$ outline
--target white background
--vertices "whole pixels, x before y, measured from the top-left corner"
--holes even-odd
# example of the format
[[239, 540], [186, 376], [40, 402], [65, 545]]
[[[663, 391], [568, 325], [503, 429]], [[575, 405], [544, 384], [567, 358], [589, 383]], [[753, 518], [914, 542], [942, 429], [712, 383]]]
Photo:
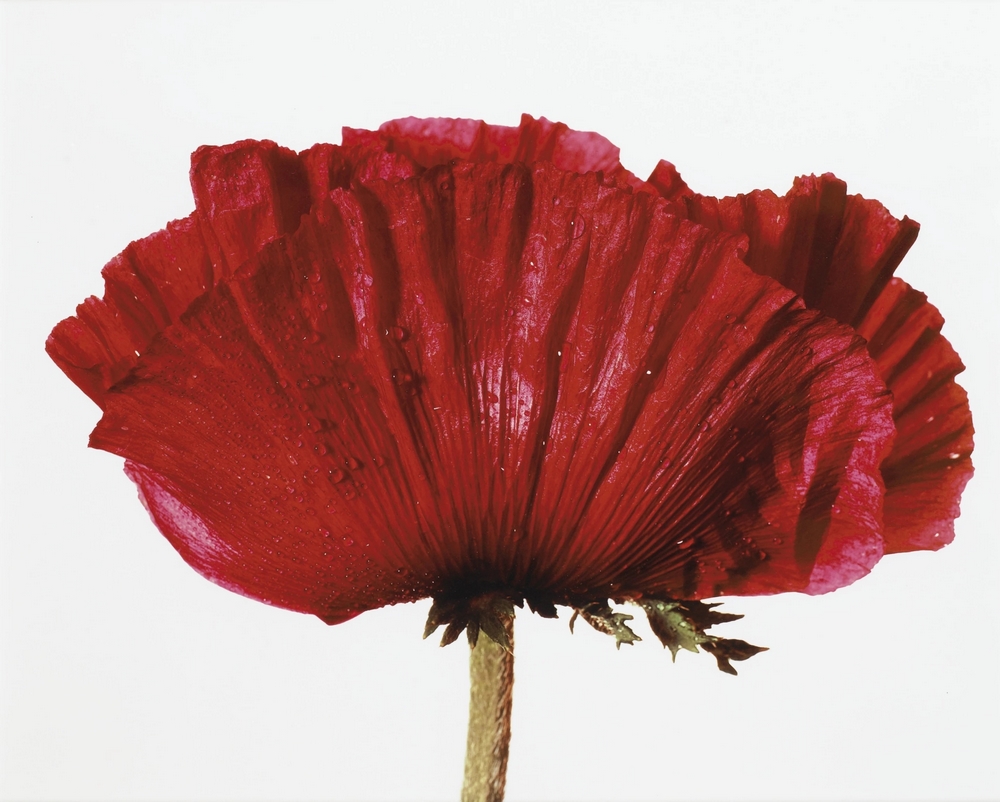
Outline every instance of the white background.
[[948, 320], [945, 332], [962, 356], [977, 430], [976, 475], [966, 492], [955, 544], [941, 552], [893, 556], [857, 585], [828, 596], [733, 599], [726, 607], [749, 614], [728, 633], [772, 648], [726, 677], [707, 655], [680, 654], [676, 665], [652, 638], [618, 653], [605, 636], [524, 615], [517, 620], [518, 658], [508, 800], [998, 800], [1000, 588], [998, 581], [998, 233], [1000, 229], [999, 6], [983, 4], [824, 4], [495, 3], [493, 8], [465, 1], [389, 5], [3, 3], [2, 12], [2, 501], [0, 798], [14, 800], [444, 800], [458, 795], [465, 739], [467, 649], [419, 639], [428, 602], [373, 612], [338, 627], [245, 600], [207, 583], [187, 567], [151, 525], [116, 457], [85, 448], [100, 412], [44, 356], [44, 337], [85, 295], [103, 293], [99, 268], [129, 242], [189, 213], [188, 156], [195, 147], [255, 136], [302, 150], [317, 141], [339, 141], [340, 126], [372, 127], [397, 116], [463, 116], [516, 125], [522, 110], [602, 133], [621, 147], [624, 165], [645, 176], [661, 156], [675, 162], [694, 189], [718, 196], [766, 186], [784, 192], [798, 173], [834, 171], [857, 191], [923, 223], [921, 236], [899, 273], [930, 296]]

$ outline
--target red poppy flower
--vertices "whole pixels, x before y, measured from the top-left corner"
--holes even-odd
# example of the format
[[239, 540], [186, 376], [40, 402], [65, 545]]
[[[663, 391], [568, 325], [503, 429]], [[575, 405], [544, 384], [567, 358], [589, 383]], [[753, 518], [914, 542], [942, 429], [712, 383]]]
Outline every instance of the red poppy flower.
[[120, 455], [154, 521], [186, 561], [212, 581], [253, 598], [337, 622], [378, 606], [434, 596], [433, 623], [489, 628], [489, 616], [476, 614], [482, 599], [525, 600], [543, 615], [564, 604], [625, 640], [607, 600], [640, 600], [662, 631], [669, 604], [701, 628], [726, 618], [693, 601], [718, 595], [830, 591], [865, 575], [884, 552], [937, 547], [951, 540], [960, 494], [971, 472], [972, 426], [965, 393], [952, 380], [963, 365], [939, 332], [943, 320], [925, 298], [891, 275], [916, 235], [917, 225], [847, 191], [833, 176], [800, 179], [783, 199], [765, 191], [719, 200], [693, 194], [666, 162], [644, 183], [620, 166], [617, 149], [601, 137], [526, 117], [518, 128], [449, 120], [400, 120], [373, 132], [345, 129], [343, 145], [318, 145], [298, 155], [267, 141], [198, 149], [192, 160], [196, 212], [128, 248], [105, 267], [106, 297], [89, 299], [54, 330], [46, 346], [53, 359], [104, 411], [90, 444]]

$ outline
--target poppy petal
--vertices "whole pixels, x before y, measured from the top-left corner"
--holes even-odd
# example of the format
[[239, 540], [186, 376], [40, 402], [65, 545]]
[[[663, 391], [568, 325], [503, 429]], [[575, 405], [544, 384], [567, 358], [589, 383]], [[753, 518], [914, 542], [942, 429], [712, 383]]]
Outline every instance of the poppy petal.
[[803, 297], [807, 305], [855, 328], [869, 343], [869, 349], [894, 399], [894, 419], [898, 432], [893, 449], [882, 467], [887, 492], [884, 513], [886, 550], [892, 552], [939, 548], [952, 541], [961, 492], [972, 474], [972, 421], [966, 393], [953, 379], [965, 367], [940, 331], [944, 321], [928, 299], [891, 275], [916, 238], [919, 226], [908, 218], [896, 219], [880, 203], [846, 193], [846, 185], [832, 175], [800, 177], [783, 198], [767, 191], [720, 199], [697, 195], [688, 188], [672, 165], [661, 161], [649, 179], [674, 210], [714, 230], [747, 234], [750, 243], [745, 261], [757, 272], [774, 278]]
[[959, 514], [959, 498], [972, 473], [973, 428], [967, 394], [953, 379], [965, 366], [940, 331], [944, 319], [923, 293], [917, 292], [900, 279], [892, 278], [858, 327], [859, 334], [868, 340], [868, 348], [894, 396], [894, 419], [897, 431], [894, 447], [882, 467], [886, 490], [884, 514], [887, 553], [940, 548], [954, 539], [954, 520]]
[[192, 155], [191, 179], [198, 210], [187, 218], [168, 224], [167, 228], [131, 245], [104, 268], [105, 298], [89, 298], [77, 308], [77, 315], [56, 325], [46, 344], [47, 351], [60, 368], [99, 405], [104, 407], [106, 391], [134, 368], [139, 354], [198, 297], [234, 271], [262, 245], [293, 230], [309, 207], [308, 186], [303, 169], [294, 153], [269, 142], [244, 141], [220, 148], [202, 147]]
[[645, 183], [623, 168], [619, 160], [620, 150], [603, 136], [592, 132], [574, 131], [564, 124], [523, 114], [519, 126], [494, 126], [477, 120], [444, 118], [404, 118], [386, 122], [375, 132], [345, 128], [343, 134], [344, 147], [363, 145], [405, 154], [425, 169], [457, 159], [476, 162], [496, 162], [501, 164], [550, 162], [561, 170], [578, 173], [602, 172], [609, 181], [620, 186], [642, 187]]
[[164, 230], [131, 244], [104, 268], [105, 294], [103, 300], [92, 296], [77, 307], [76, 316], [66, 319], [56, 326], [46, 342], [46, 350], [63, 372], [102, 408], [108, 388], [126, 376], [153, 338], [214, 283], [212, 262], [202, 236], [200, 218], [196, 213], [184, 219], [170, 223]]
[[846, 194], [846, 184], [832, 175], [799, 177], [786, 195], [780, 197], [769, 191], [755, 191], [746, 195], [718, 199], [691, 193], [669, 165], [661, 163], [648, 180], [671, 200], [684, 200], [688, 218], [714, 230], [747, 234], [750, 243], [745, 260], [756, 272], [772, 277], [804, 298], [806, 304], [848, 325], [857, 326], [889, 280], [916, 237], [920, 226], [907, 218], [895, 220], [881, 204]]
[[297, 229], [301, 217], [308, 212], [311, 204], [308, 178], [298, 155], [269, 141], [246, 140], [222, 147], [206, 146], [200, 148], [192, 155], [191, 182], [197, 211], [205, 225], [206, 243], [212, 252], [217, 280], [230, 275], [265, 244]]
[[[148, 346], [131, 373], [112, 388], [91, 445], [122, 455], [155, 522], [189, 563], [211, 580], [255, 598], [336, 621], [387, 603], [505, 589], [550, 603], [690, 590], [695, 596], [799, 589], [818, 593], [855, 580], [881, 555], [879, 464], [892, 434], [887, 395], [861, 340], [828, 318], [802, 308], [791, 292], [749, 270], [739, 259], [742, 242], [669, 215], [664, 201], [607, 187], [597, 175], [579, 176], [552, 167], [459, 163], [406, 179], [372, 180], [316, 200], [293, 234], [281, 235], [195, 303]], [[244, 241], [257, 236], [252, 214]]]

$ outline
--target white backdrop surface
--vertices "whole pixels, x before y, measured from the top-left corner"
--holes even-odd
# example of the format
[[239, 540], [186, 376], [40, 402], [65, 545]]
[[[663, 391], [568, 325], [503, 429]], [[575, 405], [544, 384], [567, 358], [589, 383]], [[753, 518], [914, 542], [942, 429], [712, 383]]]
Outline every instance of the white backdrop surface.
[[620, 146], [625, 167], [645, 176], [660, 157], [672, 160], [695, 190], [719, 196], [766, 186], [783, 193], [797, 174], [833, 171], [857, 191], [921, 222], [924, 228], [898, 274], [929, 295], [948, 321], [944, 331], [961, 355], [977, 430], [976, 475], [966, 490], [955, 543], [943, 551], [888, 557], [864, 581], [828, 596], [733, 599], [726, 608], [747, 614], [727, 634], [771, 647], [730, 677], [715, 670], [712, 658], [681, 653], [675, 665], [640, 623], [644, 643], [616, 652], [610, 638], [523, 614], [517, 619], [517, 674], [507, 800], [998, 800], [1000, 609], [997, 515], [988, 511], [998, 491], [998, 257], [1000, 161], [1000, 6], [992, 4], [467, 3], [189, 4], [2, 3], [2, 91], [2, 532], [0, 551], [0, 799], [11, 800], [444, 800], [458, 797], [465, 739], [467, 649], [419, 639], [429, 602], [374, 611], [335, 628], [228, 593], [196, 576], [154, 529], [117, 457], [85, 448], [100, 411], [44, 356], [44, 337], [86, 295], [103, 293], [99, 268], [129, 242], [191, 212], [187, 159], [196, 146], [265, 137], [296, 149], [339, 139], [341, 126], [372, 127], [397, 116], [461, 116], [514, 125], [523, 111], [602, 133]]

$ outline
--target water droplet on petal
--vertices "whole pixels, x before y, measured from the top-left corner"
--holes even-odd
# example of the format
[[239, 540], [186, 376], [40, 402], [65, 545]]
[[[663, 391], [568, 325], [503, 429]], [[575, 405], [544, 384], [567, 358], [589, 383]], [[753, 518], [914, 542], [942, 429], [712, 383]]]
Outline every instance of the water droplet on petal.
[[343, 482], [346, 477], [345, 471], [338, 469], [332, 469], [329, 474], [331, 481], [336, 484]]
[[388, 331], [391, 337], [398, 342], [402, 342], [407, 340], [409, 336], [409, 332], [405, 328], [398, 326], [391, 326]]

